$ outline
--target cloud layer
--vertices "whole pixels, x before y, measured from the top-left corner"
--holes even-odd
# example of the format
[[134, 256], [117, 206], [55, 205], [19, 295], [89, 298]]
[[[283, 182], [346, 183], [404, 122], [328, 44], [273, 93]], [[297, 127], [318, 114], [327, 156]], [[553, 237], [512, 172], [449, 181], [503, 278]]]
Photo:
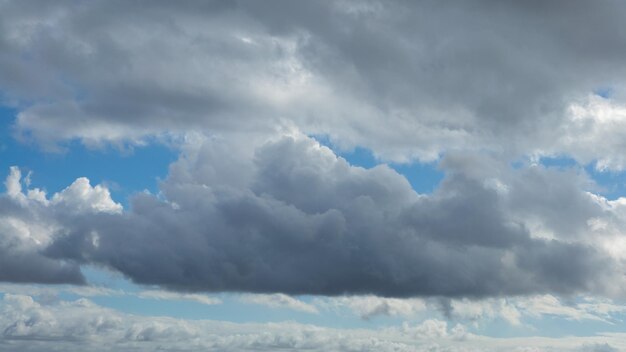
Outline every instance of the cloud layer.
[[183, 351], [274, 351], [278, 349], [288, 351], [306, 350], [320, 351], [498, 351], [618, 351], [626, 347], [623, 334], [603, 334], [585, 337], [571, 337], [559, 339], [535, 337], [496, 339], [470, 333], [460, 324], [452, 325], [440, 320], [432, 319], [421, 322], [379, 329], [334, 329], [296, 323], [259, 323], [237, 324], [220, 321], [200, 320], [185, 320], [161, 317], [146, 317], [127, 314], [99, 306], [84, 298], [73, 301], [61, 301], [43, 304], [26, 295], [5, 294], [0, 303], [0, 347], [5, 350], [35, 351], [82, 351], [86, 349], [94, 351], [131, 351], [162, 348]]
[[211, 132], [272, 130], [277, 125], [295, 126], [308, 134], [326, 134], [340, 147], [365, 146], [386, 160], [433, 160], [448, 150], [488, 150], [509, 155], [567, 154], [584, 163], [598, 161], [601, 168], [622, 169], [626, 163], [622, 155], [625, 124], [622, 119], [606, 119], [602, 117], [625, 109], [624, 82], [625, 30], [622, 15], [625, 5], [619, 1], [500, 1], [483, 0], [466, 3], [371, 1], [366, 2], [338, 1], [295, 5], [285, 1], [241, 2], [200, 1], [174, 5], [164, 2], [89, 1], [80, 4], [57, 2], [43, 6], [36, 1], [2, 2], [0, 41], [0, 88], [6, 101], [19, 109], [15, 128], [23, 139], [33, 139], [47, 148], [57, 148], [59, 142], [77, 138], [90, 146], [105, 143], [141, 143], [151, 136], [170, 135], [198, 129]]

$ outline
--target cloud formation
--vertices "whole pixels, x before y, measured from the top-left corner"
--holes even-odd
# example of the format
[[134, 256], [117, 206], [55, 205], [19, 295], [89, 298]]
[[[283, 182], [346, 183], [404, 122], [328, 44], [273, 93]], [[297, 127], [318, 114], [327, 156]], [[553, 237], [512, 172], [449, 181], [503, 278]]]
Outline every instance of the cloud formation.
[[[181, 153], [155, 191], [134, 194], [126, 207], [113, 200], [107, 188], [79, 175], [66, 189], [50, 195], [30, 185], [30, 177], [12, 165], [0, 198], [0, 283], [4, 295], [0, 307], [0, 349], [39, 350], [76, 348], [111, 350], [165, 349], [180, 350], [347, 350], [406, 351], [506, 350], [611, 351], [626, 348], [622, 334], [576, 339], [574, 343], [541, 338], [492, 340], [422, 314], [435, 314], [473, 324], [486, 319], [505, 321], [518, 330], [526, 320], [553, 316], [563, 320], [611, 324], [626, 311], [617, 299], [626, 295], [626, 197], [606, 199], [593, 179], [626, 170], [626, 65], [626, 3], [618, 0], [470, 1], [338, 1], [326, 2], [193, 0], [184, 2], [103, 0], [42, 2], [0, 0], [0, 105], [15, 112], [7, 129], [18, 142], [0, 146], [0, 152], [21, 153], [26, 144], [45, 152], [114, 146], [122, 149], [165, 142]], [[88, 300], [59, 301], [42, 294], [35, 300], [22, 283], [76, 295], [102, 295], [149, 300], [185, 300], [206, 305], [237, 302], [298, 311], [311, 320], [331, 311], [347, 310], [359, 318], [417, 319], [423, 321], [374, 331], [327, 329], [294, 323], [248, 324], [137, 317], [100, 307]], [[433, 193], [419, 195], [411, 185], [427, 175], [402, 175], [389, 165], [429, 161], [445, 175]], [[111, 270], [140, 285], [134, 292], [86, 285], [85, 267]], [[362, 169], [337, 156], [356, 147], [371, 151], [378, 166]], [[545, 156], [571, 162], [572, 166], [546, 167]], [[238, 292], [236, 296], [211, 296], [210, 292]], [[315, 140], [325, 140], [335, 152]], [[303, 301], [297, 295], [318, 296]]]
[[[623, 235], [592, 227], [599, 222], [622, 223], [620, 213], [611, 209], [608, 201], [580, 189], [590, 181], [581, 173], [570, 170], [561, 171], [531, 164], [517, 170], [495, 159], [477, 155], [448, 156], [441, 164], [448, 176], [432, 195], [415, 194], [406, 179], [384, 164], [370, 169], [352, 166], [309, 137], [294, 132], [289, 135], [280, 135], [232, 158], [219, 151], [236, 149], [237, 139], [206, 138], [202, 143], [194, 143], [170, 168], [170, 176], [161, 184], [162, 195], [136, 194], [129, 212], [91, 212], [70, 216], [62, 233], [44, 252], [52, 258], [106, 266], [119, 271], [137, 283], [161, 286], [176, 290], [335, 295], [347, 294], [373, 294], [387, 296], [424, 296], [475, 297], [542, 293], [569, 294], [585, 292], [611, 296], [622, 294], [624, 250], [610, 246]], [[559, 206], [557, 199], [567, 202], [567, 207]], [[230, 177], [234, 169], [240, 177]]]
[[5, 294], [0, 303], [0, 348], [8, 350], [33, 351], [82, 351], [86, 348], [93, 351], [131, 351], [161, 348], [182, 351], [274, 351], [278, 349], [289, 351], [303, 350], [318, 351], [484, 351], [492, 352], [537, 350], [542, 351], [618, 351], [626, 347], [623, 334], [601, 334], [596, 336], [557, 338], [528, 337], [522, 338], [491, 338], [467, 332], [464, 326], [435, 319], [381, 329], [335, 329], [289, 322], [245, 324], [205, 320], [188, 320], [159, 317], [149, 317], [126, 314], [100, 306], [84, 298], [73, 301], [61, 301], [50, 304], [43, 304], [26, 295]]
[[120, 213], [122, 207], [111, 200], [108, 190], [100, 186], [91, 187], [87, 179], [79, 178], [71, 185], [62, 191], [53, 195], [52, 199], [47, 199], [45, 192], [39, 189], [30, 189], [26, 192], [22, 192], [22, 179], [20, 170], [16, 167], [11, 167], [10, 172], [5, 181], [6, 193], [0, 196], [0, 281], [55, 283], [83, 283], [84, 279], [76, 262], [64, 260], [54, 260], [42, 255], [42, 251], [55, 240], [58, 231], [63, 229], [62, 223], [67, 220], [67, 214], [79, 215], [100, 212]]
[[206, 132], [267, 131], [278, 125], [293, 125], [308, 134], [326, 134], [339, 146], [366, 146], [385, 160], [434, 160], [449, 150], [488, 150], [509, 155], [569, 155], [584, 163], [598, 161], [600, 168], [622, 169], [626, 163], [620, 151], [626, 125], [621, 118], [609, 121], [603, 116], [624, 110], [624, 49], [623, 3], [619, 1], [500, 1], [449, 2], [347, 1], [298, 4], [278, 0], [260, 3], [248, 2], [193, 1], [175, 5], [165, 2], [89, 1], [79, 4], [60, 2], [43, 5], [32, 1], [2, 2], [0, 41], [0, 88], [6, 101], [17, 107], [16, 129], [23, 139], [33, 139], [47, 148], [59, 147], [57, 143], [76, 138], [91, 146], [106, 143], [141, 143], [148, 138], [201, 129]]

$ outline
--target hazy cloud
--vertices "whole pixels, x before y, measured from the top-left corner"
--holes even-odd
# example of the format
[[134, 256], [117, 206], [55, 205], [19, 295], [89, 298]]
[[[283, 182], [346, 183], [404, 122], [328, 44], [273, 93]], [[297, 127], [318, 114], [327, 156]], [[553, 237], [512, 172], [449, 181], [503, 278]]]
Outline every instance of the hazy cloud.
[[442, 152], [458, 149], [503, 152], [508, 155], [567, 154], [584, 163], [599, 160], [599, 168], [624, 168], [623, 137], [624, 83], [625, 31], [621, 14], [625, 5], [619, 1], [552, 1], [538, 2], [494, 1], [453, 2], [349, 1], [296, 4], [279, 1], [251, 2], [192, 1], [174, 6], [166, 2], [89, 1], [79, 4], [59, 2], [42, 6], [36, 1], [2, 2], [0, 41], [0, 88], [6, 101], [18, 108], [16, 127], [22, 138], [31, 138], [52, 149], [58, 142], [77, 138], [88, 144], [140, 142], [148, 137], [200, 129], [211, 132], [244, 131], [262, 132], [280, 125], [294, 125], [307, 134], [327, 134], [339, 147], [366, 146], [383, 158], [397, 160], [435, 160]]
[[300, 350], [323, 351], [503, 351], [519, 350], [560, 351], [576, 351], [593, 348], [598, 351], [611, 351], [625, 348], [623, 334], [604, 334], [596, 336], [556, 338], [529, 337], [519, 338], [491, 338], [470, 333], [461, 325], [452, 326], [444, 321], [433, 319], [381, 329], [334, 329], [289, 322], [246, 324], [204, 320], [188, 320], [159, 317], [135, 316], [99, 306], [88, 300], [62, 301], [51, 304], [43, 304], [26, 295], [6, 294], [0, 302], [0, 347], [5, 350], [35, 351], [82, 351], [86, 348], [93, 351], [130, 351], [161, 348], [182, 351], [273, 351], [277, 349], [292, 351]]
[[293, 297], [283, 294], [278, 293], [276, 294], [247, 294], [240, 297], [240, 300], [245, 303], [257, 304], [273, 308], [285, 308], [308, 313], [319, 313], [317, 308], [313, 305]]

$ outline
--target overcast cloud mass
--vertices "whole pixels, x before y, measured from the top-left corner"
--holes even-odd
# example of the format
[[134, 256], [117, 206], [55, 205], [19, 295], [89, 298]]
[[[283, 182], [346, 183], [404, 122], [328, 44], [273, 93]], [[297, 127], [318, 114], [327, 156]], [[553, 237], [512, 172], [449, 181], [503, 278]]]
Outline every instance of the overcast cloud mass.
[[[626, 293], [626, 197], [619, 193], [626, 165], [626, 2], [615, 0], [583, 1], [261, 1], [0, 1], [0, 103], [11, 112], [1, 153], [13, 142], [44, 158], [85, 150], [133, 158], [133, 151], [163, 144], [178, 154], [153, 191], [134, 189], [128, 200], [112, 196], [111, 185], [76, 174], [64, 189], [47, 192], [44, 185], [31, 184], [32, 158], [5, 167], [5, 191], [0, 194], [0, 282], [91, 287], [90, 267], [108, 271], [144, 288], [142, 299], [186, 299], [211, 306], [223, 301], [205, 294], [241, 294], [240, 303], [324, 316], [331, 307], [350, 307], [360, 318], [416, 316], [429, 309], [441, 315], [414, 324], [376, 330], [370, 340], [360, 329], [343, 331], [292, 322], [253, 326], [207, 320], [192, 322], [163, 317], [152, 321], [82, 299], [48, 301], [30, 293], [5, 292], [0, 305], [0, 348], [39, 351], [46, 346], [32, 341], [58, 340], [57, 350], [71, 350], [73, 340], [110, 350], [140, 348], [136, 341], [167, 341], [165, 348], [180, 350], [310, 349], [317, 350], [458, 350], [466, 340], [470, 349], [507, 350], [517, 342], [495, 342], [453, 324], [454, 318], [478, 321], [489, 315], [520, 327], [526, 318], [552, 314], [574, 320], [589, 319], [616, 325]], [[537, 350], [620, 351], [622, 336], [564, 344], [560, 341], [532, 340]], [[417, 192], [414, 183], [432, 183], [427, 174], [403, 172], [397, 165], [419, 165], [444, 175], [432, 192]], [[363, 168], [351, 153], [357, 149], [370, 152], [377, 166]], [[607, 302], [601, 315], [579, 305], [577, 299]], [[268, 328], [267, 336], [237, 333]], [[217, 329], [215, 340], [199, 333], [205, 329]], [[297, 295], [317, 297], [311, 301], [298, 301]]]

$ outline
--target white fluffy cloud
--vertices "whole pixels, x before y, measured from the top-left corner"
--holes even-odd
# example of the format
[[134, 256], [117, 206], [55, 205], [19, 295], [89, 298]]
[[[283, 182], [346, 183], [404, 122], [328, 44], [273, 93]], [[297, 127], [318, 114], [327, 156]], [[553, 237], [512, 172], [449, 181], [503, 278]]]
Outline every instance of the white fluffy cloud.
[[53, 195], [50, 201], [52, 205], [60, 205], [68, 211], [73, 213], [90, 212], [121, 213], [123, 207], [112, 200], [108, 189], [101, 185], [91, 186], [88, 179], [84, 177], [80, 177], [69, 186], [60, 192]]
[[84, 281], [77, 264], [66, 260], [53, 260], [40, 253], [64, 233], [63, 223], [75, 216], [100, 213], [121, 214], [122, 206], [112, 201], [109, 191], [101, 185], [92, 187], [86, 178], [77, 179], [72, 185], [48, 199], [44, 191], [36, 188], [24, 191], [22, 185], [23, 180], [19, 168], [12, 166], [5, 182], [7, 192], [0, 196], [0, 255], [0, 277], [1, 281], [62, 283], [66, 282], [79, 283]]

